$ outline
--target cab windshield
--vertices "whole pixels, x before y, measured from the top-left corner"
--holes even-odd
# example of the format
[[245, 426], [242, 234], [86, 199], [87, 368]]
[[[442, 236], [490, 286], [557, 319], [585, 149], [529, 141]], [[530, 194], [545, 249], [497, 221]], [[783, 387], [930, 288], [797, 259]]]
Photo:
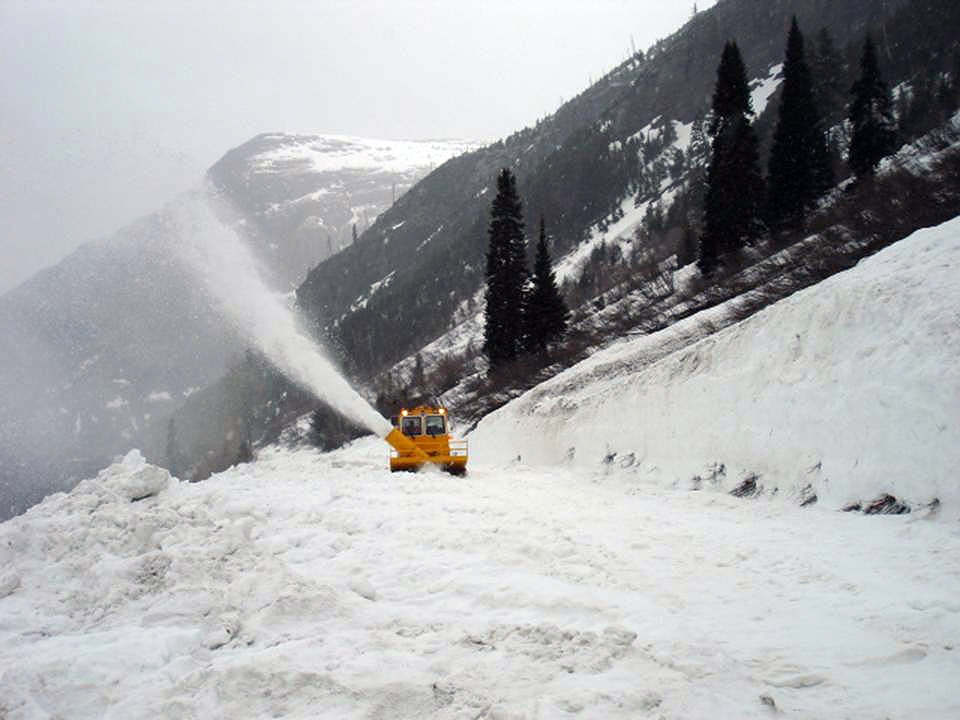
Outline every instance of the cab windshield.
[[441, 435], [446, 433], [444, 418], [442, 415], [429, 415], [425, 417], [426, 425], [426, 434], [432, 436]]
[[418, 436], [422, 434], [421, 423], [421, 418], [418, 416], [405, 416], [402, 420], [401, 430], [404, 435], [413, 436]]

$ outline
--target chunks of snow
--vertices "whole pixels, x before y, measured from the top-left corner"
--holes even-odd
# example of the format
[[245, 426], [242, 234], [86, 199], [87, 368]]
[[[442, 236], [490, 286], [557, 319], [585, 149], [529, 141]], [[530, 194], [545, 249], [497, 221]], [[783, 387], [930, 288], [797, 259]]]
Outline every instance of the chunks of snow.
[[369, 580], [365, 577], [355, 577], [350, 579], [348, 586], [355, 593], [366, 600], [373, 601], [377, 600], [377, 594]]
[[0, 600], [10, 595], [19, 588], [21, 584], [21, 580], [19, 576], [11, 572], [7, 572], [0, 576]]
[[[122, 460], [101, 471], [94, 482], [98, 488], [130, 501], [135, 501], [154, 496], [166, 489], [170, 482], [171, 476], [168, 470], [147, 463], [139, 450], [133, 449]], [[92, 486], [87, 483], [87, 489]]]

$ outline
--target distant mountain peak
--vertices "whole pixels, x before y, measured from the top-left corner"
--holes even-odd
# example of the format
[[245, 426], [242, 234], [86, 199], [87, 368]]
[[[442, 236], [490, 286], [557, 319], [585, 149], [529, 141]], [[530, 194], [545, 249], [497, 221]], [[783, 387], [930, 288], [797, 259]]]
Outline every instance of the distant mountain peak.
[[305, 172], [319, 173], [346, 170], [373, 170], [381, 172], [407, 172], [411, 170], [435, 167], [454, 156], [478, 147], [478, 143], [462, 140], [382, 140], [330, 134], [304, 134], [268, 133], [258, 136], [237, 150], [252, 146], [254, 151], [249, 157], [250, 164], [260, 172], [286, 172], [300, 168]]

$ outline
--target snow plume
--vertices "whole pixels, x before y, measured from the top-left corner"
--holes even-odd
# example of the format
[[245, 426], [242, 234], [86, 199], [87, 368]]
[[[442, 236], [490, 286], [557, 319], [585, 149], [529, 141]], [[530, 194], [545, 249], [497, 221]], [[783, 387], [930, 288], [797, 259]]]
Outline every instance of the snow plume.
[[316, 396], [344, 415], [382, 437], [391, 430], [389, 423], [366, 402], [339, 373], [306, 331], [284, 297], [270, 290], [260, 275], [253, 255], [238, 235], [219, 220], [206, 197], [197, 194], [175, 211], [175, 222], [182, 240], [180, 246], [186, 262], [202, 280], [226, 318], [279, 369]]

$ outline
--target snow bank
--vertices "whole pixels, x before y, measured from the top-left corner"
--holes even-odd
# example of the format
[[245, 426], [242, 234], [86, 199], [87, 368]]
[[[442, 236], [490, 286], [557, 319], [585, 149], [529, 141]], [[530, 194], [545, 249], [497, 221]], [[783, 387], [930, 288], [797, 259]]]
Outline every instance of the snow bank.
[[955, 514], [960, 506], [960, 486], [953, 476], [960, 463], [960, 380], [960, 218], [935, 228], [922, 230], [843, 273], [785, 299], [746, 320], [649, 365], [636, 362], [658, 343], [670, 341], [672, 330], [615, 344], [535, 389], [483, 420], [471, 437], [472, 455], [502, 463], [519, 457], [526, 463], [615, 464], [651, 481], [689, 487], [712, 481], [727, 490], [754, 475], [758, 486], [800, 499], [816, 494], [820, 501], [836, 508], [889, 493], [917, 505], [937, 498]]

